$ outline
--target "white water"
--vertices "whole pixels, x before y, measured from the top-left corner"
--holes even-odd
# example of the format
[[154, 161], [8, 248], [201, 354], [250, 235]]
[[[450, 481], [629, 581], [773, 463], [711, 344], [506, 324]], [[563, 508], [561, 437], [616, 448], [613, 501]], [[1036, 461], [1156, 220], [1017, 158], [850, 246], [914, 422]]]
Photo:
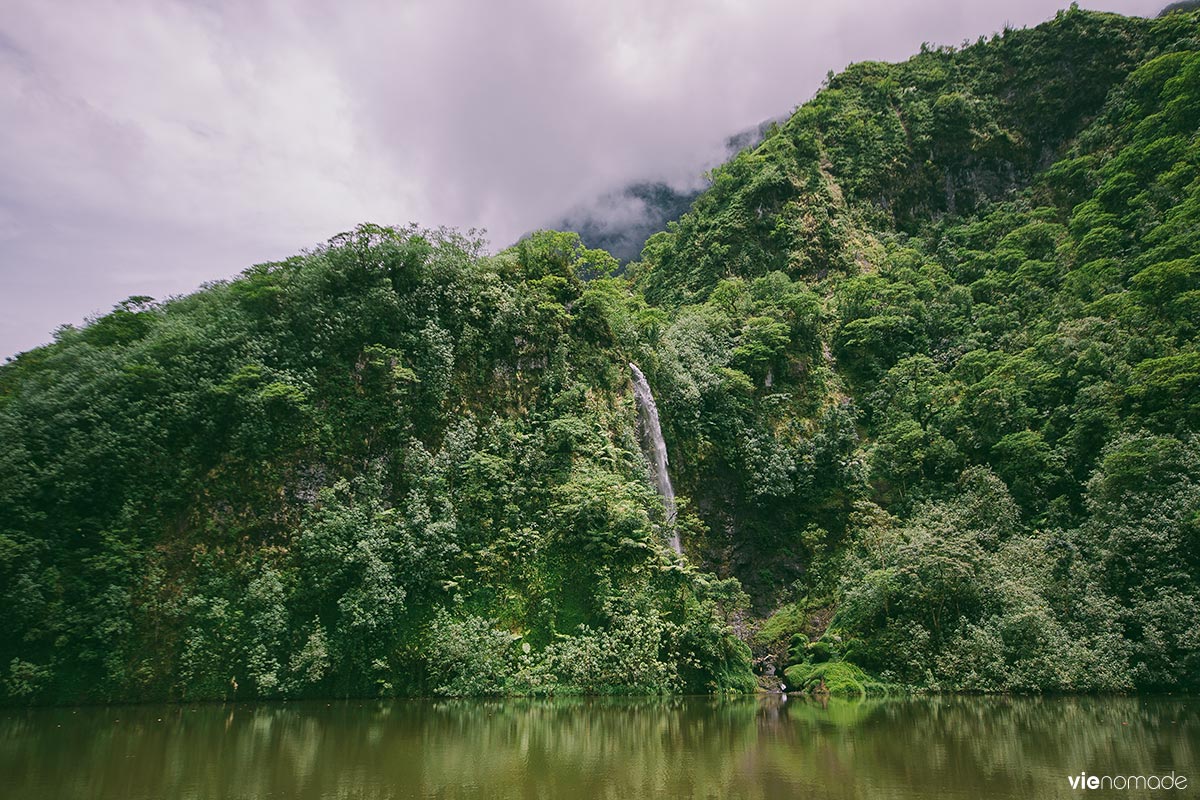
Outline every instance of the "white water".
[[659, 492], [663, 498], [666, 511], [666, 520], [671, 531], [670, 544], [676, 553], [682, 554], [681, 542], [675, 524], [676, 509], [675, 504], [675, 493], [669, 476], [667, 450], [662, 435], [656, 402], [644, 375], [635, 364], [630, 363], [633, 379], [634, 391], [638, 409], [639, 427], [644, 450], [650, 462], [654, 479]]

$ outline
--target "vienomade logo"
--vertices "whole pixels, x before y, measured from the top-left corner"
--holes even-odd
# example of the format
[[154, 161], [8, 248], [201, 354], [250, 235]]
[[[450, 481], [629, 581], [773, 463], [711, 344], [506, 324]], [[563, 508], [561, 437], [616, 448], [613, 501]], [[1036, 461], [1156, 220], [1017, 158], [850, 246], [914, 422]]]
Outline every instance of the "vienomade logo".
[[1168, 775], [1107, 775], [1101, 776], [1089, 775], [1085, 772], [1075, 775], [1068, 775], [1067, 779], [1073, 789], [1140, 789], [1144, 790], [1177, 789], [1187, 789], [1188, 780], [1187, 776], [1177, 775], [1173, 771]]

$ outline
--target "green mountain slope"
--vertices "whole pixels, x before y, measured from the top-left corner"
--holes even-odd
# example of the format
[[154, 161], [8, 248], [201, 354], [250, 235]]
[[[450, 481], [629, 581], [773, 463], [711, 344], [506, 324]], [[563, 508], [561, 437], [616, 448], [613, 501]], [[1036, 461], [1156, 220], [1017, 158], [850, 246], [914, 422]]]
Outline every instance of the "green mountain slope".
[[745, 646], [729, 635], [725, 613], [740, 606], [740, 590], [681, 565], [667, 547], [662, 511], [638, 446], [627, 362], [613, 327], [628, 323], [614, 310], [629, 297], [623, 284], [601, 276], [617, 267], [610, 255], [582, 249], [572, 234], [538, 234], [498, 257], [482, 258], [477, 244], [452, 234], [365, 227], [309, 255], [251, 269], [239, 279], [160, 306], [134, 300], [82, 330], [66, 330], [55, 345], [25, 354], [0, 372], [2, 582], [7, 606], [2, 643], [9, 696], [48, 699], [569, 691], [701, 691], [752, 687]]
[[[836, 78], [754, 151], [744, 153], [714, 175], [714, 187], [677, 225], [651, 239], [632, 275], [650, 301], [672, 312], [648, 371], [657, 387], [682, 492], [702, 505], [707, 560], [736, 574], [765, 608], [791, 600], [762, 642], [788, 661], [842, 654], [877, 674], [903, 683], [972, 689], [1069, 689], [1194, 686], [1199, 678], [1197, 609], [1200, 352], [1195, 341], [1200, 295], [1200, 26], [1196, 14], [1173, 14], [1156, 21], [1071, 11], [1036, 29], [1010, 32], [962, 50], [929, 50], [900, 65], [858, 64]], [[810, 650], [794, 633], [826, 637]]]
[[[568, 234], [540, 233], [493, 257], [458, 234], [365, 226], [309, 253], [160, 305], [139, 297], [0, 368], [0, 675], [9, 701], [370, 694], [747, 690], [752, 652], [795, 684], [866, 690], [874, 681], [925, 688], [1021, 691], [1194, 688], [1200, 684], [1200, 354], [1200, 15], [1180, 12], [1150, 21], [1070, 10], [1034, 30], [1010, 31], [961, 50], [931, 49], [902, 64], [855, 64], [753, 148], [713, 173], [713, 186], [618, 279], [615, 260]], [[629, 361], [643, 368], [657, 397], [679, 501], [674, 521], [667, 516], [638, 443]], [[674, 527], [688, 556], [678, 560], [666, 544]]]

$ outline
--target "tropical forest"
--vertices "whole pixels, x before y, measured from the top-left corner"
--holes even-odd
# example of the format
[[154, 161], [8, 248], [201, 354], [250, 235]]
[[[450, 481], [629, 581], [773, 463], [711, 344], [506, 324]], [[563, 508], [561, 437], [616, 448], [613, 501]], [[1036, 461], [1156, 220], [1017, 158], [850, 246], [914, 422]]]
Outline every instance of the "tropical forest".
[[1196, 692], [1200, 678], [1200, 12], [1184, 7], [1151, 19], [1071, 9], [1034, 28], [1011, 28], [954, 47], [927, 45], [903, 63], [856, 62], [710, 174], [707, 189], [627, 262], [571, 232], [537, 231], [500, 250], [473, 231], [367, 222], [294, 256], [162, 301], [138, 295], [0, 366], [0, 700], [9, 705], [178, 700], [819, 692], [834, 694]]

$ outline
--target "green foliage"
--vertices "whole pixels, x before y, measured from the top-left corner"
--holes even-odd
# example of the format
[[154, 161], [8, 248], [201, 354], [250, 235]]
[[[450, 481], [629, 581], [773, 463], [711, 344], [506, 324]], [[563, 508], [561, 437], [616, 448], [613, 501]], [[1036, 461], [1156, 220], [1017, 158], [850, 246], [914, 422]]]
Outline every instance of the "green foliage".
[[492, 695], [505, 693], [510, 687], [510, 682], [518, 667], [517, 656], [520, 651], [517, 646], [520, 636], [497, 630], [492, 622], [475, 616], [456, 619], [443, 608], [439, 608], [434, 614], [424, 651], [428, 665], [436, 683], [433, 687], [434, 694], [458, 696]]
[[[791, 641], [791, 659], [810, 664], [842, 656], [890, 680], [912, 686], [1017, 691], [1192, 686], [1196, 646], [1188, 619], [1197, 569], [1190, 531], [1198, 509], [1184, 468], [1197, 426], [1196, 271], [1200, 161], [1195, 139], [1199, 62], [1195, 14], [1171, 14], [1156, 23], [1071, 10], [1033, 31], [1012, 31], [962, 50], [928, 50], [903, 65], [863, 64], [849, 68], [759, 147], [718, 172], [713, 190], [647, 248], [633, 278], [649, 297], [687, 320], [690, 342], [664, 358], [664, 372], [690, 375], [668, 394], [677, 411], [667, 419], [696, 474], [682, 477], [691, 494], [710, 499], [709, 529], [738, 531], [713, 543], [735, 548], [731, 563], [766, 608], [778, 608], [756, 634], [759, 647]], [[740, 286], [768, 267], [815, 293], [823, 312], [811, 334], [811, 384], [767, 388], [753, 369], [774, 351], [758, 335], [739, 363], [720, 359], [736, 331], [758, 324]], [[804, 463], [795, 430], [815, 430], [811, 391], [856, 403], [855, 432], [838, 461], [866, 468], [836, 476], [842, 513], [798, 490]], [[838, 610], [827, 637], [810, 644], [799, 597], [828, 592], [830, 573]], [[752, 187], [770, 185], [778, 193], [759, 195], [753, 224], [740, 215]], [[723, 404], [696, 405], [692, 385], [727, 391]], [[736, 442], [702, 426], [715, 413]], [[1149, 494], [1151, 472], [1170, 493]], [[836, 223], [836, 236], [823, 237], [823, 219]], [[753, 490], [737, 492], [743, 474]]]
[[[645, 307], [611, 274], [616, 262], [567, 234], [539, 233], [496, 257], [481, 256], [479, 243], [455, 234], [365, 225], [302, 257], [252, 268], [237, 280], [159, 305], [135, 297], [104, 318], [0, 368], [0, 423], [6, 446], [0, 459], [0, 568], [7, 613], [2, 625], [5, 697], [21, 701], [573, 691], [702, 691], [752, 688], [748, 651], [732, 638], [728, 619], [745, 595], [676, 565], [667, 550], [668, 526], [638, 443], [627, 362], [644, 337]], [[771, 295], [789, 336], [812, 307]], [[638, 598], [634, 606], [614, 607], [613, 597]]]
[[841, 661], [828, 661], [823, 663], [794, 665], [785, 671], [785, 681], [789, 691], [803, 692], [844, 698], [849, 697], [865, 697], [870, 695], [887, 693], [886, 687], [871, 678], [854, 664]]
[[806, 627], [809, 616], [809, 611], [806, 604], [795, 602], [783, 605], [762, 623], [755, 636], [756, 644], [769, 645], [785, 641]]
[[[278, 696], [751, 690], [751, 653], [732, 630], [758, 630], [752, 646], [790, 655], [796, 685], [870, 691], [866, 673], [903, 687], [991, 691], [1193, 689], [1200, 685], [1200, 444], [1200, 255], [1200, 17], [1185, 9], [1148, 20], [1070, 9], [1038, 28], [1010, 31], [962, 48], [927, 48], [903, 64], [853, 64], [761, 142], [717, 170], [689, 213], [653, 237], [623, 277], [609, 254], [585, 248], [576, 236], [542, 230], [494, 256], [460, 233], [363, 225], [307, 253], [160, 304], [140, 296], [0, 368], [0, 685], [5, 699], [22, 702]], [[673, 519], [656, 493], [639, 440], [628, 362], [644, 370], [657, 399], [678, 501]], [[666, 546], [673, 531], [686, 543], [682, 563]]]

